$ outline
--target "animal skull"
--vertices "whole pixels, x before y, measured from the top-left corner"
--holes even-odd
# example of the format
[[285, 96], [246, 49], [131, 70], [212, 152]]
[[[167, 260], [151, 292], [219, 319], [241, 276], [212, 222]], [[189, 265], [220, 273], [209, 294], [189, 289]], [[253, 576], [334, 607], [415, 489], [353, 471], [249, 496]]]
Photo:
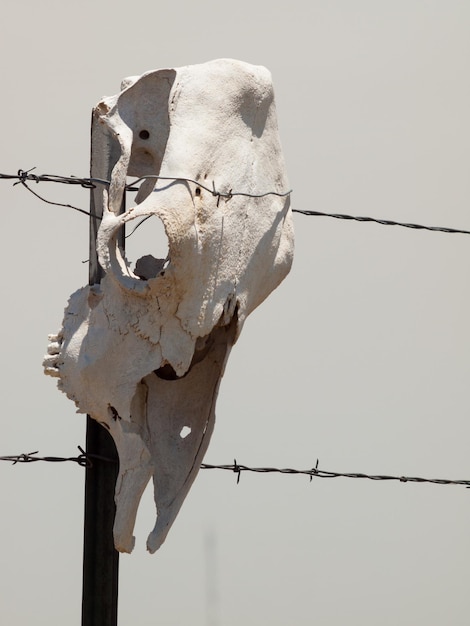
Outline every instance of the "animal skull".
[[[214, 427], [216, 397], [227, 359], [247, 317], [287, 275], [293, 259], [293, 234], [287, 181], [278, 132], [271, 78], [267, 69], [232, 60], [219, 60], [199, 65], [153, 71], [126, 81], [120, 94], [101, 100], [94, 112], [95, 120], [107, 142], [99, 158], [107, 162], [111, 176], [109, 188], [102, 186], [96, 208], [103, 214], [95, 244], [104, 276], [100, 283], [82, 288], [70, 297], [61, 332], [52, 337], [45, 363], [45, 373], [60, 377], [59, 386], [76, 404], [79, 412], [88, 413], [110, 431], [119, 453], [120, 467], [115, 493], [116, 508], [114, 538], [116, 549], [130, 553], [134, 544], [133, 529], [139, 501], [149, 479], [153, 477], [157, 519], [146, 545], [151, 553], [161, 546], [198, 472]], [[118, 242], [126, 223], [156, 215], [163, 223], [170, 247], [168, 260], [144, 256], [132, 270]], [[127, 176], [144, 177], [134, 205], [122, 211]]]

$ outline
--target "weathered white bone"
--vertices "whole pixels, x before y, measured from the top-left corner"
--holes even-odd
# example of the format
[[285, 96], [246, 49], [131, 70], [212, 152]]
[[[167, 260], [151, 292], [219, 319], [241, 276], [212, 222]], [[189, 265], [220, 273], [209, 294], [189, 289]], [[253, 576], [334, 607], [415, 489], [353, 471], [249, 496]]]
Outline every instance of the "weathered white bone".
[[[60, 377], [59, 386], [83, 413], [88, 413], [109, 430], [119, 451], [120, 467], [115, 496], [117, 509], [114, 530], [116, 549], [130, 552], [134, 546], [133, 530], [138, 504], [149, 479], [153, 478], [158, 520], [146, 544], [152, 553], [162, 544], [199, 469], [214, 426], [216, 397], [227, 358], [246, 318], [287, 275], [293, 258], [293, 234], [288, 194], [288, 184], [279, 140], [271, 77], [266, 69], [231, 60], [219, 60], [200, 65], [153, 71], [126, 81], [122, 92], [99, 103], [94, 114], [107, 136], [104, 160], [112, 163], [111, 185], [101, 191], [102, 219], [96, 242], [99, 261], [105, 273], [100, 284], [80, 289], [71, 296], [60, 334], [50, 336], [51, 345], [44, 363], [46, 373]], [[169, 259], [157, 259], [148, 255], [139, 260], [133, 272], [119, 247], [118, 238], [126, 222], [156, 215], [163, 223], [169, 243]], [[147, 177], [142, 184], [134, 206], [121, 213], [127, 176]]]

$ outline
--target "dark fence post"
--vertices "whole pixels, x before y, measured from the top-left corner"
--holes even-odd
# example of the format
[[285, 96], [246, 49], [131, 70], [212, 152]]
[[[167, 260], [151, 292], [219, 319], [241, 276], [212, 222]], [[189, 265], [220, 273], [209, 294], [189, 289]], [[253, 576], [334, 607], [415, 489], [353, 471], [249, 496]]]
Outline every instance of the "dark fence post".
[[[119, 552], [114, 549], [113, 534], [113, 527], [115, 515], [114, 490], [118, 471], [118, 458], [114, 442], [108, 432], [97, 422], [87, 416], [86, 453], [91, 456], [92, 465], [86, 469], [85, 489], [84, 542], [83, 565], [82, 614], [82, 626], [117, 626]], [[91, 132], [91, 176], [110, 181], [111, 171], [117, 157], [114, 153], [112, 141], [97, 119], [97, 115], [93, 112]], [[100, 185], [91, 191], [90, 211], [92, 215], [90, 221], [89, 285], [100, 283], [102, 273], [96, 256], [96, 237], [103, 206], [103, 194], [107, 192], [106, 188]]]

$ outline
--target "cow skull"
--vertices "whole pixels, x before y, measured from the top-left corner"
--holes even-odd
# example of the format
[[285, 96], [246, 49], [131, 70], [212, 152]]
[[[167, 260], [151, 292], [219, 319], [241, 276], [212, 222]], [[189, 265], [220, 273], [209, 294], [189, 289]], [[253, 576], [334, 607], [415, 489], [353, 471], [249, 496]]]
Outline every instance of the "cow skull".
[[[285, 277], [292, 263], [293, 235], [287, 179], [279, 140], [271, 78], [267, 69], [232, 60], [219, 60], [199, 65], [153, 71], [126, 81], [120, 94], [102, 100], [94, 111], [95, 124], [105, 139], [95, 160], [109, 163], [110, 185], [100, 187], [95, 209], [103, 215], [95, 241], [99, 262], [104, 274], [101, 282], [76, 291], [69, 300], [61, 332], [52, 337], [45, 363], [45, 373], [60, 377], [59, 386], [76, 404], [79, 412], [88, 413], [109, 430], [116, 444], [120, 465], [115, 493], [116, 511], [114, 538], [116, 549], [130, 553], [134, 544], [133, 529], [139, 501], [149, 480], [152, 476], [158, 517], [146, 544], [151, 553], [161, 546], [198, 472], [214, 427], [216, 397], [227, 359], [247, 317]], [[169, 257], [162, 260], [146, 254], [132, 270], [119, 243], [126, 223], [152, 216], [161, 219], [169, 242]], [[122, 211], [128, 176], [143, 178], [134, 206]]]

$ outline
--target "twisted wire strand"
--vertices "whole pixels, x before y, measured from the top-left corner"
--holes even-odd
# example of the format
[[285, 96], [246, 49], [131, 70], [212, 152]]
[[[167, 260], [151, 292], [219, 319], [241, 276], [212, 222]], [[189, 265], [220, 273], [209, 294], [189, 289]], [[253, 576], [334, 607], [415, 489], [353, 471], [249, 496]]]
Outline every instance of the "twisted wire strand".
[[352, 220], [360, 222], [370, 222], [387, 226], [397, 226], [412, 229], [424, 230], [437, 232], [441, 232], [455, 234], [465, 234], [470, 235], [470, 231], [466, 230], [443, 227], [438, 227], [422, 225], [411, 223], [407, 223], [369, 217], [365, 217], [334, 213], [328, 213], [316, 211], [297, 209], [293, 209], [293, 212], [299, 213], [308, 216], [320, 216], [346, 220]]
[[[211, 189], [200, 182], [194, 179], [182, 177], [170, 177], [154, 175], [146, 175], [137, 179], [125, 187], [127, 191], [138, 191], [139, 188], [134, 186], [145, 179], [152, 179], [173, 182], [190, 182], [205, 190], [218, 198], [224, 198], [229, 199], [235, 196], [241, 196], [255, 198], [262, 198], [270, 195], [274, 195], [280, 197], [288, 197], [292, 192], [292, 190], [284, 192], [269, 191], [261, 194], [254, 194], [243, 192], [234, 192], [231, 190], [227, 192], [221, 192], [216, 190], [214, 181], [212, 189]], [[159, 191], [158, 189], [153, 191]]]

